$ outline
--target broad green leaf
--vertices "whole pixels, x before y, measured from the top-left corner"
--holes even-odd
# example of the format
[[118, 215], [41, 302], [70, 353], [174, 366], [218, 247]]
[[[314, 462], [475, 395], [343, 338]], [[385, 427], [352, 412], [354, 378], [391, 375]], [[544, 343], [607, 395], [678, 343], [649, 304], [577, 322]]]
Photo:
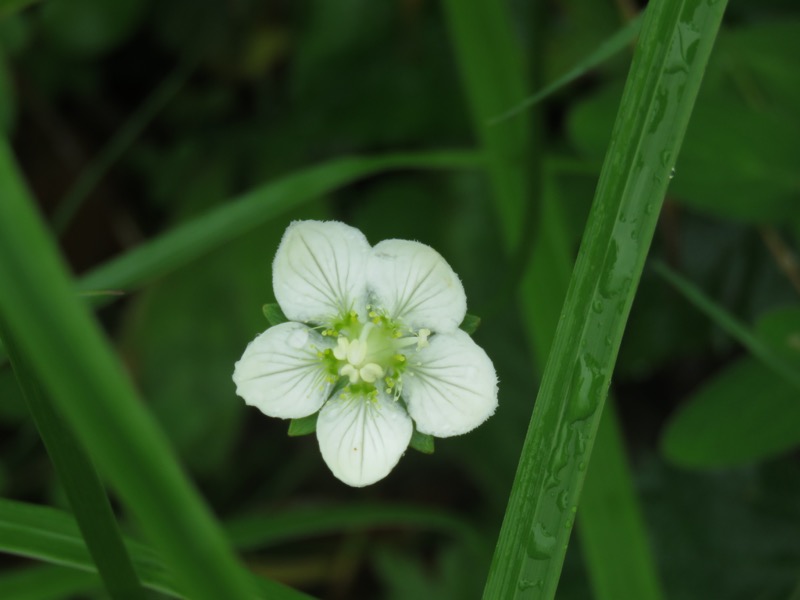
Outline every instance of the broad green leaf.
[[749, 348], [759, 362], [749, 358], [739, 360], [708, 381], [690, 397], [671, 419], [662, 438], [662, 452], [675, 463], [694, 468], [712, 468], [736, 466], [769, 458], [796, 447], [800, 442], [800, 393], [797, 386], [776, 374], [775, 360], [779, 360], [777, 370], [784, 373], [800, 365], [800, 348], [797, 343], [800, 332], [800, 309], [796, 306], [789, 306], [768, 312], [759, 319], [754, 335], [741, 326], [732, 328], [722, 308], [711, 303], [702, 303], [711, 316]]
[[[799, 51], [800, 21], [746, 27], [721, 33], [719, 50], [709, 63], [707, 83], [698, 98], [693, 121], [687, 132], [680, 160], [664, 153], [663, 160], [676, 170], [669, 194], [677, 200], [695, 209], [714, 215], [750, 222], [781, 222], [798, 213], [796, 197], [800, 184], [800, 176], [792, 159], [800, 152], [800, 119], [795, 108], [800, 97], [800, 85], [792, 74], [791, 57]], [[610, 116], [614, 113], [620, 92], [619, 86], [612, 85], [576, 107], [568, 117], [571, 136], [577, 145], [590, 156], [601, 156], [610, 135]]]
[[[725, 1], [688, 0], [649, 4], [586, 229], [536, 403], [483, 598], [554, 598], [573, 521], [571, 506], [576, 507], [627, 317], [669, 182], [672, 163], [663, 157], [677, 157], [726, 4]], [[692, 32], [691, 52], [686, 50], [686, 31]]]
[[90, 459], [50, 400], [44, 393], [28, 365], [28, 360], [23, 356], [0, 319], [0, 330], [29, 410], [68, 498], [91, 556], [103, 580], [106, 589], [112, 597], [138, 599], [146, 596], [136, 575], [121, 538], [121, 533], [104, 488]]
[[661, 440], [662, 453], [671, 461], [682, 466], [694, 468], [715, 468], [739, 466], [774, 457], [800, 445], [800, 391], [776, 375], [766, 366], [751, 358], [745, 358], [737, 361], [720, 372], [687, 399], [670, 420]]

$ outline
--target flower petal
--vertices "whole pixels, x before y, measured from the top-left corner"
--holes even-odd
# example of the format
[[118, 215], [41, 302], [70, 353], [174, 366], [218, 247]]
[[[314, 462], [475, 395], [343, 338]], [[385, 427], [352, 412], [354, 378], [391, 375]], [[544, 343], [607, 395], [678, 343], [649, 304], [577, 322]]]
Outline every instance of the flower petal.
[[410, 442], [413, 428], [412, 421], [400, 403], [396, 402], [383, 392], [378, 392], [377, 398], [371, 399], [361, 396], [346, 395], [330, 400], [320, 412], [317, 424], [317, 434], [323, 459], [337, 478], [350, 486], [361, 487], [371, 484], [385, 477], [394, 468]]
[[300, 323], [287, 322], [268, 329], [249, 344], [242, 357], [235, 365], [233, 379], [237, 387], [236, 392], [247, 404], [255, 406], [268, 416], [282, 418], [298, 418], [308, 416], [318, 411], [330, 394], [333, 385], [326, 379], [326, 373], [317, 353], [320, 349], [331, 347], [333, 342]]
[[273, 265], [273, 286], [276, 299], [286, 315], [290, 320], [319, 323], [328, 323], [353, 310], [363, 315], [366, 298], [366, 265], [370, 247], [364, 235], [357, 229], [336, 221], [295, 221], [287, 228], [277, 251]]
[[466, 314], [466, 297], [461, 281], [443, 257], [432, 248], [419, 242], [404, 240], [386, 240], [378, 244], [372, 249], [367, 268], [367, 283], [375, 304], [387, 311], [389, 317], [399, 321], [416, 331], [421, 328], [428, 328], [436, 332], [446, 332], [456, 330]]
[[451, 333], [439, 334], [430, 338], [430, 345], [409, 356], [409, 369], [403, 378], [402, 394], [419, 431], [439, 437], [448, 437], [465, 433], [477, 427], [493, 414], [497, 406], [497, 378], [492, 362], [483, 350], [463, 331], [457, 330]]

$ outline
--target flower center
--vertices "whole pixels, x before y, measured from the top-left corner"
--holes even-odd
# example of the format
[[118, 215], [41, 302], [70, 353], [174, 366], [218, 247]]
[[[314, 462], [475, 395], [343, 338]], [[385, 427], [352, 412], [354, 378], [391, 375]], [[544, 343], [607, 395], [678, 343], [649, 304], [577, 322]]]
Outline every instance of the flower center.
[[383, 340], [375, 340], [370, 344], [369, 335], [371, 330], [375, 328], [374, 323], [367, 323], [363, 328], [358, 338], [351, 340], [342, 335], [337, 339], [337, 346], [333, 351], [335, 358], [346, 363], [339, 368], [339, 374], [348, 377], [351, 384], [355, 384], [362, 380], [368, 383], [373, 383], [384, 376], [386, 372], [375, 352], [383, 344], [375, 343]]
[[323, 332], [324, 335], [337, 336], [337, 346], [328, 352], [330, 373], [349, 379], [349, 391], [354, 392], [360, 390], [366, 393], [374, 393], [377, 385], [383, 384], [389, 392], [399, 397], [401, 379], [407, 365], [406, 355], [413, 351], [428, 345], [427, 339], [431, 332], [424, 328], [414, 333], [373, 310], [369, 310], [369, 321], [363, 324], [353, 312], [341, 321], [334, 328]]

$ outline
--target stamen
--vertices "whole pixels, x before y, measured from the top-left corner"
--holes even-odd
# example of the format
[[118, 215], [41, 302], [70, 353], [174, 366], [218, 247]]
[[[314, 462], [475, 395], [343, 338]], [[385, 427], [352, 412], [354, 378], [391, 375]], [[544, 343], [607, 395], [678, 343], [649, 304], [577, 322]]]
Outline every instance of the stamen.
[[429, 344], [427, 340], [431, 333], [430, 329], [423, 328], [418, 331], [417, 346], [417, 350], [428, 346]]
[[350, 343], [348, 339], [344, 337], [339, 337], [337, 341], [337, 347], [333, 351], [334, 356], [339, 360], [344, 360], [347, 356]]

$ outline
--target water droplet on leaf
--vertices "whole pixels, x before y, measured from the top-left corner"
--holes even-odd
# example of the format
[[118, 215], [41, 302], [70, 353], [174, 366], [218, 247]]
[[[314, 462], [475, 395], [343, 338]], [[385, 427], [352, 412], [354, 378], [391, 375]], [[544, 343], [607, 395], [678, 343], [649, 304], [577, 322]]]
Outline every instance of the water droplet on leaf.
[[549, 534], [541, 523], [536, 523], [533, 528], [532, 535], [527, 548], [528, 555], [532, 558], [542, 560], [550, 558], [556, 543], [556, 539], [553, 535]]

